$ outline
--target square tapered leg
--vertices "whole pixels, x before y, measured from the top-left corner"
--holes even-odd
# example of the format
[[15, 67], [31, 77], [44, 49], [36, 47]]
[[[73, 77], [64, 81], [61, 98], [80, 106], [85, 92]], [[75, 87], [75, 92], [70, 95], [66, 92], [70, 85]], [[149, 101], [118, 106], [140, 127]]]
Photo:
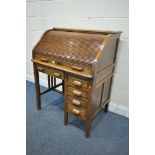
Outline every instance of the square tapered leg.
[[86, 120], [85, 123], [85, 137], [88, 138], [90, 137], [91, 123], [91, 121], [90, 120]]
[[41, 101], [40, 92], [39, 79], [39, 74], [36, 67], [35, 62], [33, 65], [34, 70], [34, 74], [35, 86], [35, 91], [36, 95], [37, 107], [39, 111], [41, 108]]

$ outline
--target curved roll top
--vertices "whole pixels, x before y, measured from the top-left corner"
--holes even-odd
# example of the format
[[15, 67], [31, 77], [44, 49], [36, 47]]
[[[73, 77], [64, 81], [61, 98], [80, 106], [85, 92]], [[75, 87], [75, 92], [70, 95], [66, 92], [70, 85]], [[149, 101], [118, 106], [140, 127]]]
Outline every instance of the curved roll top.
[[101, 50], [103, 46], [103, 40], [105, 39], [106, 35], [98, 34], [94, 34], [75, 32], [71, 32], [59, 31], [51, 30], [46, 32], [40, 41], [34, 49], [33, 52], [33, 57], [34, 59], [38, 59], [43, 58], [51, 62], [53, 61], [61, 63], [66, 63], [73, 64], [78, 66], [82, 66], [88, 68], [92, 67], [92, 65], [96, 57], [96, 56]]

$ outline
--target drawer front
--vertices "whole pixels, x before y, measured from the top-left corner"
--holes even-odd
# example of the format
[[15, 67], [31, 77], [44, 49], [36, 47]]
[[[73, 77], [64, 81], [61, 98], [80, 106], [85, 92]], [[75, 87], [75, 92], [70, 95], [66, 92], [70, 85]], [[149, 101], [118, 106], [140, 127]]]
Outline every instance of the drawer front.
[[68, 78], [68, 83], [77, 88], [81, 88], [86, 89], [88, 90], [89, 86], [88, 81], [84, 79], [80, 78], [78, 78], [74, 76], [69, 75]]
[[38, 71], [43, 73], [52, 74], [52, 69], [49, 69], [49, 67], [41, 65], [37, 65], [37, 69]]
[[83, 119], [86, 119], [86, 112], [83, 110], [69, 104], [67, 106], [67, 111], [70, 113], [74, 114], [74, 115], [79, 117]]
[[83, 101], [77, 98], [73, 97], [69, 95], [67, 97], [68, 102], [71, 104], [80, 108], [80, 107], [85, 108], [86, 108], [87, 104], [87, 102], [85, 101]]
[[88, 100], [88, 93], [82, 90], [80, 90], [70, 86], [67, 86], [68, 95], [69, 93], [70, 95], [79, 99]]
[[64, 79], [64, 73], [62, 71], [55, 69], [53, 69], [53, 68], [42, 65], [37, 65], [37, 70], [41, 72], [45, 73], [49, 75], [51, 75], [57, 78]]
[[53, 69], [53, 74], [52, 75], [57, 78], [64, 79], [64, 73], [62, 71], [55, 69]]

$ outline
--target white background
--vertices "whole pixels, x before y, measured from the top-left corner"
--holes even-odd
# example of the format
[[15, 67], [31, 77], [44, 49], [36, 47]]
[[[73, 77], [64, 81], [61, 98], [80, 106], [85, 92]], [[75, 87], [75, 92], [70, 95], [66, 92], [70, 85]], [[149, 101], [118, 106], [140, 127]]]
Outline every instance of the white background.
[[[26, 5], [24, 0], [18, 0], [14, 1], [2, 1], [0, 7], [0, 16], [1, 21], [0, 34], [1, 44], [0, 48], [1, 52], [0, 63], [1, 68], [0, 85], [0, 118], [0, 155], [22, 155], [26, 154], [26, 87], [25, 83], [26, 69], [26, 38], [25, 34], [26, 26], [25, 19], [26, 15], [25, 10]], [[130, 90], [130, 155], [151, 155], [155, 154], [154, 144], [155, 134], [155, 115], [154, 111], [155, 107], [154, 91], [155, 81], [155, 62], [155, 47], [154, 39], [155, 33], [154, 14], [155, 14], [153, 1], [138, 1], [135, 0], [131, 2], [130, 9]]]

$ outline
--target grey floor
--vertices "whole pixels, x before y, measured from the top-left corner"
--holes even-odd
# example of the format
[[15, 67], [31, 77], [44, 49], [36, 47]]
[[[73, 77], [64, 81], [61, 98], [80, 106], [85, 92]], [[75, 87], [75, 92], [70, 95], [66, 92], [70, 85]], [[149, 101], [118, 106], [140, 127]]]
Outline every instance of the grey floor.
[[27, 106], [27, 115], [26, 119], [27, 125], [27, 155], [129, 155], [129, 133], [128, 129], [129, 127], [129, 123], [128, 119], [119, 115], [109, 112], [107, 113], [101, 112], [93, 122], [92, 126], [91, 135], [90, 139], [86, 139], [84, 135], [84, 126], [83, 122], [76, 118], [69, 115], [69, 122], [68, 126], [64, 126], [63, 121], [63, 96], [55, 92], [51, 92], [42, 96], [42, 110], [38, 111], [35, 104], [36, 104], [34, 92], [34, 84], [27, 81], [26, 85], [26, 89], [27, 95], [26, 94]]

